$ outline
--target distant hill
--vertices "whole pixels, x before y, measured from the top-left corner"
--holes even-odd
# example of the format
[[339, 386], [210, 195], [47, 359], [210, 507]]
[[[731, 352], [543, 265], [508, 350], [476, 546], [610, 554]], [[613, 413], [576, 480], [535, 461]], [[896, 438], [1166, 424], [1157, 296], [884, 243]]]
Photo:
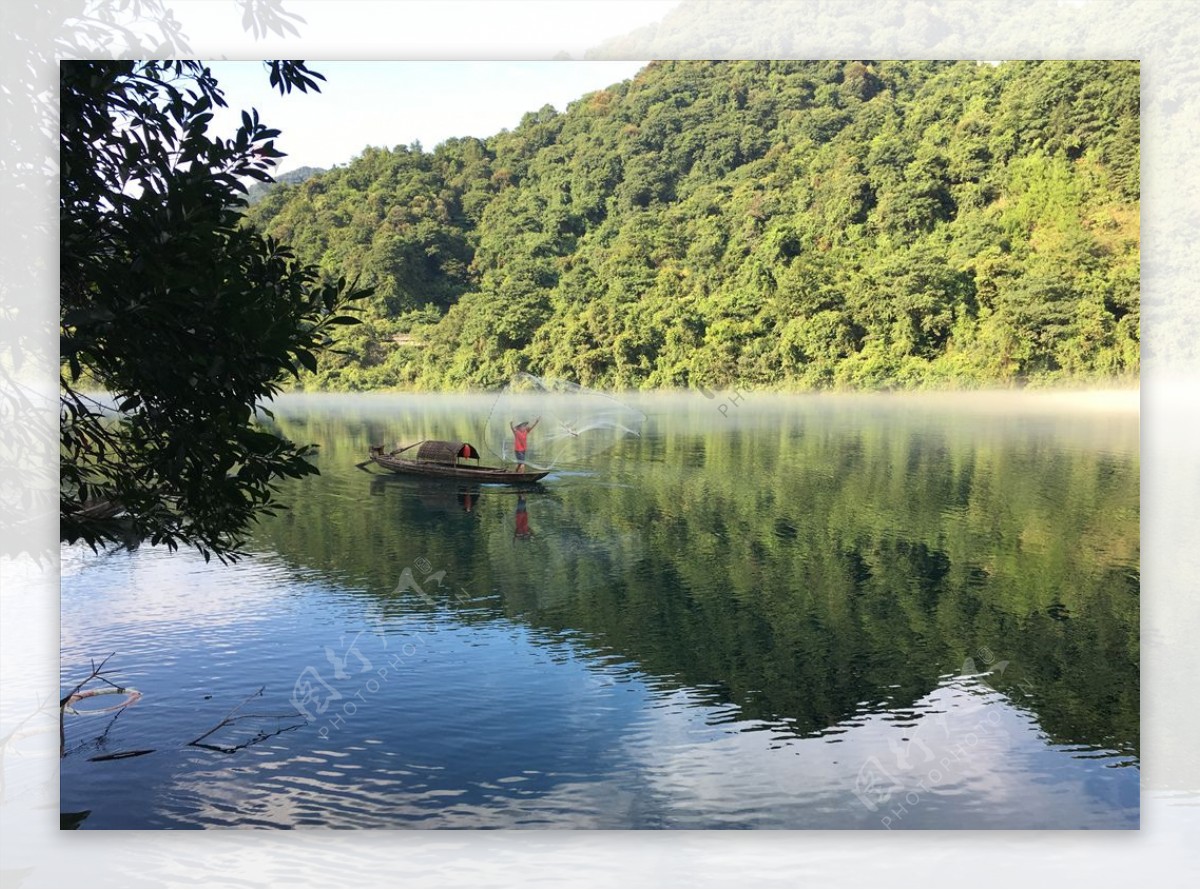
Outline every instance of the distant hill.
[[428, 153], [416, 146], [366, 150], [349, 164], [268, 191], [247, 217], [332, 277], [357, 277], [377, 290], [337, 354], [326, 354], [309, 384], [333, 389], [496, 387], [521, 370], [601, 387], [907, 388], [1136, 380], [1140, 361], [1140, 75], [1137, 61], [957, 62], [861, 61], [653, 62], [632, 79], [586, 95], [560, 113], [550, 106], [526, 114], [517, 127], [486, 139], [451, 139]]
[[248, 204], [252, 206], [257, 203], [272, 189], [282, 184], [298, 184], [313, 176], [326, 172], [326, 168], [303, 166], [277, 176], [274, 183], [263, 183], [257, 182], [250, 185], [247, 195]]

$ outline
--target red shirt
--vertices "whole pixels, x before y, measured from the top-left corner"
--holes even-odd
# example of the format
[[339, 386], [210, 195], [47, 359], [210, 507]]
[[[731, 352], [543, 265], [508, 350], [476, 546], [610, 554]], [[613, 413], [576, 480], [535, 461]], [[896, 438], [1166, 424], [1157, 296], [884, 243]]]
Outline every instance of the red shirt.
[[514, 449], [517, 451], [525, 451], [526, 449], [528, 430], [524, 428], [518, 428], [514, 430]]

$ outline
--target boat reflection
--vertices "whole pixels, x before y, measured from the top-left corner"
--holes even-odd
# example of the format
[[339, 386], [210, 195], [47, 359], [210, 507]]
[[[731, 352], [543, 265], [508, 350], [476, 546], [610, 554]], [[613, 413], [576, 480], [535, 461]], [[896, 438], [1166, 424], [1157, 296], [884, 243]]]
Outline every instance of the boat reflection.
[[[470, 483], [456, 483], [445, 480], [417, 479], [394, 475], [376, 475], [370, 479], [370, 496], [381, 497], [397, 491], [407, 502], [418, 504], [426, 513], [473, 513], [477, 511], [484, 489], [481, 485]], [[488, 490], [489, 496], [499, 499], [516, 496], [518, 501], [517, 512], [527, 515], [525, 519], [518, 520], [518, 533], [527, 538], [532, 534], [528, 529], [527, 504], [530, 496], [547, 494], [547, 489], [540, 482], [501, 488], [492, 487]]]
[[384, 496], [391, 492], [399, 492], [401, 497], [417, 502], [425, 511], [437, 513], [472, 513], [478, 505], [481, 494], [481, 486], [474, 484], [455, 484], [442, 481], [414, 479], [397, 476], [379, 476], [372, 477], [370, 484], [370, 494], [374, 497]]

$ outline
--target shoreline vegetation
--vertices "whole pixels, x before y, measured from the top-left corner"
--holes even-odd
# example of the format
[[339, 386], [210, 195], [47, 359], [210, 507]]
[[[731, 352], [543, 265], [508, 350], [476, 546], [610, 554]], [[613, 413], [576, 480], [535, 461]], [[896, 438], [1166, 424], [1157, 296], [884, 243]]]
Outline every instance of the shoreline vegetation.
[[374, 293], [359, 306], [361, 320], [299, 380], [303, 387], [337, 391], [490, 389], [523, 372], [602, 390], [671, 389], [904, 390], [1133, 384], [1140, 372], [1140, 70], [1137, 61], [937, 62], [867, 60], [803, 62], [651, 62], [633, 78], [583, 96], [561, 112], [548, 105], [490, 138], [452, 138], [429, 151], [421, 146], [369, 147], [345, 165], [268, 187], [244, 213], [245, 224], [285, 243], [329, 280], [353, 279]]
[[[1032, 405], [1070, 405], [1101, 410], [1113, 409], [1139, 411], [1142, 390], [1139, 384], [1098, 386], [1081, 382], [1077, 385], [952, 388], [849, 390], [792, 390], [781, 388], [754, 388], [738, 385], [705, 391], [687, 388], [631, 389], [589, 389], [590, 394], [634, 400], [649, 400], [659, 398], [693, 399], [714, 402], [739, 394], [746, 399], [782, 400], [791, 398], [808, 400], [885, 401], [943, 402], [948, 405], [967, 407], [987, 402]], [[352, 391], [284, 386], [267, 404], [284, 399], [300, 400], [393, 398], [398, 399], [407, 397], [494, 398], [506, 392], [505, 388], [419, 389], [384, 388]], [[117, 408], [112, 394], [95, 389], [82, 389], [82, 394], [110, 410]], [[569, 399], [570, 395], [560, 392], [548, 392], [527, 397], [533, 399]]]

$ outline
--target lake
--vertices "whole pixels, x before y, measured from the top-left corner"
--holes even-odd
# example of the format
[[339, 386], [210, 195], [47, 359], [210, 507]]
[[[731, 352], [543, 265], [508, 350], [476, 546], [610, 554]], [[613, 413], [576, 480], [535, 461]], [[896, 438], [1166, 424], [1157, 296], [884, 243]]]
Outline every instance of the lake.
[[[105, 677], [142, 695], [123, 710], [83, 714], [125, 701], [125, 694], [97, 695], [66, 716], [60, 792], [64, 821], [85, 828], [332, 827], [405, 828], [1137, 828], [1139, 823], [1139, 422], [1136, 393], [786, 397], [718, 392], [566, 402], [441, 395], [288, 396], [276, 402], [273, 425], [296, 441], [316, 443], [320, 474], [280, 486], [287, 509], [254, 527], [245, 558], [230, 566], [152, 547], [98, 554], [77, 546], [62, 548], [61, 665], [64, 695], [106, 656]], [[551, 469], [545, 480], [520, 490], [398, 477], [356, 468], [373, 442], [393, 448], [428, 437], [477, 444], [486, 464], [510, 457], [508, 423], [537, 416], [528, 461]]]

